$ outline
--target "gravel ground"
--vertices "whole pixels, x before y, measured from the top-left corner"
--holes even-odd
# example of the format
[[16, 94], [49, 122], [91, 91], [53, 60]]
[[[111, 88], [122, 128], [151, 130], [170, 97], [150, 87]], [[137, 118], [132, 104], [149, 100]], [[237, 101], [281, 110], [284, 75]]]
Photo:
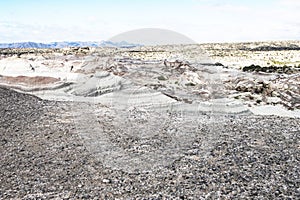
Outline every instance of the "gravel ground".
[[[288, 199], [300, 199], [300, 120], [270, 116], [235, 116], [223, 122], [222, 129], [217, 131], [218, 136], [204, 155], [201, 149], [208, 136], [205, 128], [195, 130], [197, 135], [190, 144], [186, 145], [182, 156], [167, 165], [145, 172], [127, 172], [104, 165], [89, 148], [86, 143], [77, 132], [71, 115], [74, 104], [63, 102], [44, 101], [32, 96], [19, 93], [0, 87], [0, 153], [0, 199], [143, 199]], [[119, 132], [116, 144], [120, 141], [127, 142]], [[81, 108], [79, 102], [77, 107]], [[124, 148], [128, 148], [124, 143]]]

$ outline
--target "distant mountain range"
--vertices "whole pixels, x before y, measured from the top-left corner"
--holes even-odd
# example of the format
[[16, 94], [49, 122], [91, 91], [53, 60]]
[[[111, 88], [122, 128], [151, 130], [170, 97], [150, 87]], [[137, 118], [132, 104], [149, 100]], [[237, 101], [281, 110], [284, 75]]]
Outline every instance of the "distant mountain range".
[[83, 42], [77, 41], [79, 42], [62, 42], [42, 43], [30, 42], [10, 43], [0, 43], [0, 48], [55, 48], [74, 47], [114, 47], [127, 48], [141, 46], [143, 45], [129, 43], [125, 41], [119, 42], [104, 41], [98, 42]]

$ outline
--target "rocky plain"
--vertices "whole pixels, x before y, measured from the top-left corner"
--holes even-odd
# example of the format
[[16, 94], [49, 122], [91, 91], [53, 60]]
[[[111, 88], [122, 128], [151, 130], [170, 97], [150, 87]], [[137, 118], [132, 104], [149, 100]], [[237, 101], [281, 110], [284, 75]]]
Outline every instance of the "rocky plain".
[[54, 49], [0, 49], [0, 153], [0, 199], [300, 199], [300, 41], [288, 42], [271, 42], [175, 45], [159, 46], [142, 46], [133, 48], [85, 47]]

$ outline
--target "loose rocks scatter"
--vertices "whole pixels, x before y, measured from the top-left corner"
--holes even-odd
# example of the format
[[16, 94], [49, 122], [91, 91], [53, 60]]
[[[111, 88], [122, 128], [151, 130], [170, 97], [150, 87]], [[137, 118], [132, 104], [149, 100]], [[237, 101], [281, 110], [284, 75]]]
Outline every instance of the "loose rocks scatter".
[[[93, 152], [89, 151], [86, 144], [77, 133], [72, 116], [72, 109], [81, 107], [81, 103], [45, 101], [27, 94], [23, 94], [4, 88], [0, 88], [0, 153], [0, 199], [154, 199], [295, 199], [300, 199], [300, 134], [300, 119], [295, 119], [270, 116], [230, 116], [222, 123], [222, 129], [209, 129], [205, 126], [196, 130], [196, 136], [190, 144], [186, 145], [182, 156], [166, 166], [161, 166], [146, 172], [128, 172], [111, 168], [102, 164]], [[210, 147], [204, 153], [203, 149], [209, 136], [208, 131], [215, 130], [215, 137]], [[119, 141], [123, 141], [126, 147], [126, 136], [118, 133]]]
[[245, 72], [260, 72], [271, 73], [275, 73], [284, 74], [282, 73], [288, 74], [299, 73], [300, 69], [300, 68], [296, 67], [289, 66], [283, 65], [285, 66], [274, 66], [262, 67], [258, 65], [254, 65], [252, 64], [253, 65], [243, 67], [242, 70]]

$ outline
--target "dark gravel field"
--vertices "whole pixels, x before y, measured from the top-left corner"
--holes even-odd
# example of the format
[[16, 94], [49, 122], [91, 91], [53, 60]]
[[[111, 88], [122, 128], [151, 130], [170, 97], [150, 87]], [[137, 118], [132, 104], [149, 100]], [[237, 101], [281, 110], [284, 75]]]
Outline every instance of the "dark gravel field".
[[[170, 163], [157, 167], [152, 170], [131, 172], [105, 165], [105, 158], [100, 158], [78, 132], [72, 116], [73, 111], [82, 107], [81, 103], [45, 101], [33, 96], [16, 92], [9, 89], [0, 88], [0, 199], [219, 199], [300, 199], [300, 119], [285, 118], [272, 116], [260, 116], [250, 115], [233, 117], [224, 121], [221, 127], [213, 129], [215, 137], [204, 154], [203, 149], [212, 130], [208, 131], [205, 127], [195, 130], [196, 136], [190, 143], [186, 144], [179, 157]], [[122, 147], [126, 151], [132, 151], [133, 142], [119, 132], [115, 131], [118, 139], [113, 143]], [[112, 124], [104, 119], [100, 122], [103, 126]]]

